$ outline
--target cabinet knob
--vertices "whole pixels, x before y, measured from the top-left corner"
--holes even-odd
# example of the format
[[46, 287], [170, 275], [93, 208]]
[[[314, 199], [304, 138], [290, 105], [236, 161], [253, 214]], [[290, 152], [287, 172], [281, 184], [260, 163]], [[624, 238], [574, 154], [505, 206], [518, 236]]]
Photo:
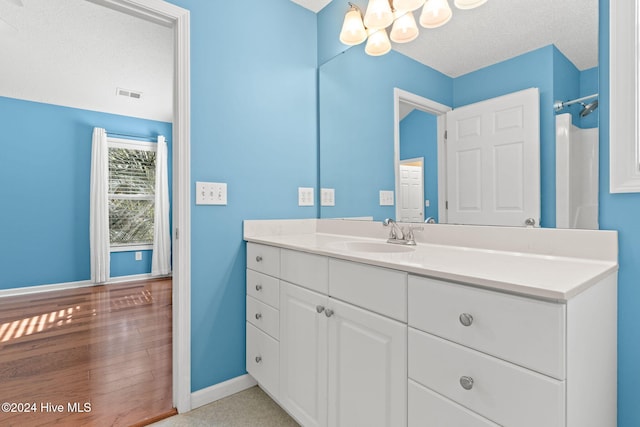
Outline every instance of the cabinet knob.
[[317, 305], [316, 308], [317, 313], [322, 313], [325, 309], [325, 307], [321, 305]]
[[473, 378], [472, 378], [468, 376], [462, 376], [460, 379], [460, 383], [462, 387], [466, 390], [471, 390], [473, 386], [474, 382]]
[[260, 313], [256, 313], [255, 316], [256, 320], [260, 320], [262, 318], [262, 314]]
[[466, 327], [470, 326], [473, 322], [473, 317], [471, 314], [467, 313], [463, 313], [459, 316], [459, 320], [462, 325]]
[[326, 317], [331, 317], [334, 313], [334, 311], [330, 309], [325, 309], [325, 313]]
[[262, 286], [261, 284], [257, 284], [255, 287], [256, 291], [261, 291], [263, 287]]
[[256, 363], [261, 363], [262, 359], [262, 357], [260, 356], [256, 356], [255, 359]]
[[256, 257], [256, 262], [261, 262], [263, 259], [263, 257], [259, 255], [257, 256]]

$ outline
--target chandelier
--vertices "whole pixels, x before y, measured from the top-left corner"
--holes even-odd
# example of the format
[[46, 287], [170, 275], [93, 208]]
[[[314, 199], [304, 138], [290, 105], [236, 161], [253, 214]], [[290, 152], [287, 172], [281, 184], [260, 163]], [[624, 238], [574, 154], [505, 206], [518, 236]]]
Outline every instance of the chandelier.
[[[388, 53], [391, 48], [390, 40], [396, 43], [405, 43], [415, 40], [418, 36], [419, 32], [413, 12], [423, 6], [419, 19], [420, 26], [429, 29], [435, 28], [445, 25], [451, 18], [453, 13], [447, 0], [369, 0], [364, 17], [358, 6], [349, 2], [350, 7], [345, 16], [339, 40], [346, 45], [357, 45], [367, 40], [365, 51], [368, 55], [379, 56]], [[484, 4], [488, 0], [453, 0], [457, 9], [472, 9]], [[392, 25], [391, 31], [388, 35], [386, 28]]]

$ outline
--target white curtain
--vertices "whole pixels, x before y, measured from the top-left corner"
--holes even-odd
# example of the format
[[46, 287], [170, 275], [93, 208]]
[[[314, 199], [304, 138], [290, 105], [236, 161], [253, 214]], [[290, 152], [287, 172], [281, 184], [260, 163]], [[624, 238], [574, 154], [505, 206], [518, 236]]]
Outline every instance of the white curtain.
[[110, 276], [110, 247], [109, 224], [108, 191], [108, 158], [107, 135], [105, 129], [94, 127], [92, 141], [92, 154], [90, 188], [90, 249], [91, 281], [96, 284], [108, 282]]
[[168, 179], [167, 150], [167, 145], [164, 136], [158, 136], [156, 159], [156, 174], [155, 195], [154, 218], [154, 236], [151, 272], [152, 276], [168, 275], [171, 270], [171, 263], [170, 259], [171, 255], [171, 244], [169, 220], [169, 202]]

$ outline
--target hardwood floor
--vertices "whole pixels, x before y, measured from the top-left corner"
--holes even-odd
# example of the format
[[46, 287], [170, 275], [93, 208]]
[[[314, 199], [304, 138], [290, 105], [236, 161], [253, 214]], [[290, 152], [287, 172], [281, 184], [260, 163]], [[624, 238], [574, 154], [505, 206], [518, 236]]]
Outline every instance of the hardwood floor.
[[4, 298], [0, 300], [0, 426], [41, 426], [48, 425], [83, 426], [126, 426], [158, 419], [162, 416], [176, 413], [172, 408], [172, 327], [171, 279], [91, 287]]

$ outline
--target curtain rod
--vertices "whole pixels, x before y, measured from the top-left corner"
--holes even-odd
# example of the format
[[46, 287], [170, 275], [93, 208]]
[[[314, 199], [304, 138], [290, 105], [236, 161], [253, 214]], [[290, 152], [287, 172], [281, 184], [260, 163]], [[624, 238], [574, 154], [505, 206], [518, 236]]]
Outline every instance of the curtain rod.
[[115, 137], [119, 137], [132, 138], [149, 140], [150, 139], [154, 140], [157, 142], [158, 135], [154, 136], [144, 135], [128, 134], [116, 132], [111, 132], [107, 130], [107, 132], [106, 130], [107, 136]]

